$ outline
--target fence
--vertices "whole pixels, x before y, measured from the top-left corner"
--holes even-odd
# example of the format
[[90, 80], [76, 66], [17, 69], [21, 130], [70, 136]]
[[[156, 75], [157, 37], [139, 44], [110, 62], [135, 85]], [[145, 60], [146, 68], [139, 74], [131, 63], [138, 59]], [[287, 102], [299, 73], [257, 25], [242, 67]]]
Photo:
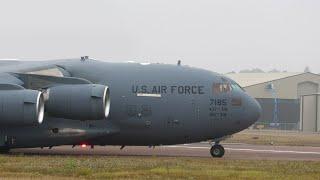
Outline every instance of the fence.
[[293, 100], [289, 99], [274, 99], [264, 98], [266, 99], [260, 98], [262, 99], [257, 99], [257, 100], [260, 104], [262, 108], [262, 113], [260, 119], [251, 127], [254, 129], [263, 129], [284, 130], [294, 130], [296, 131], [301, 129], [300, 116], [300, 100], [298, 99]]
[[251, 129], [262, 130], [281, 130], [292, 131], [296, 131], [300, 130], [300, 122], [296, 123], [273, 123], [261, 122], [257, 121], [251, 128]]

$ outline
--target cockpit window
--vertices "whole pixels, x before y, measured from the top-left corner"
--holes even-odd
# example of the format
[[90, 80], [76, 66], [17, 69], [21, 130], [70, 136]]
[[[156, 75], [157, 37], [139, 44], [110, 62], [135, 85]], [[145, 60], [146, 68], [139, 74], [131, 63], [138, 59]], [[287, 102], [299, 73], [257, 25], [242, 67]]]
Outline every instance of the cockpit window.
[[234, 82], [233, 81], [232, 85], [231, 85], [233, 90], [238, 91], [245, 91], [241, 86]]
[[213, 86], [213, 92], [214, 94], [227, 93], [233, 91], [244, 91], [242, 87], [241, 87], [236, 83], [214, 83]]
[[214, 83], [213, 86], [213, 91], [215, 94], [224, 93], [231, 92], [232, 90], [231, 84], [227, 83]]

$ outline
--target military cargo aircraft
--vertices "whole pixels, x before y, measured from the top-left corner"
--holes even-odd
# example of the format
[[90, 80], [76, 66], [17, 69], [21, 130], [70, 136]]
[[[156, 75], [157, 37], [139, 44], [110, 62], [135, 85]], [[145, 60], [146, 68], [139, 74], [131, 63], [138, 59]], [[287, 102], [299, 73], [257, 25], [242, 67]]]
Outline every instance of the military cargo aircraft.
[[0, 61], [0, 149], [2, 153], [6, 153], [15, 148], [53, 147], [63, 145], [88, 145], [92, 148], [96, 145], [118, 145], [122, 148], [126, 146], [154, 146], [180, 144], [212, 140], [212, 147], [210, 152], [213, 157], [223, 157], [225, 148], [219, 143], [222, 138], [236, 133], [249, 127], [259, 118], [261, 109], [256, 100], [248, 95], [236, 82], [222, 75], [205, 70], [184, 66], [179, 63], [175, 65], [140, 63], [118, 63], [104, 62], [91, 59], [86, 56], [78, 59], [74, 59], [43, 61]]

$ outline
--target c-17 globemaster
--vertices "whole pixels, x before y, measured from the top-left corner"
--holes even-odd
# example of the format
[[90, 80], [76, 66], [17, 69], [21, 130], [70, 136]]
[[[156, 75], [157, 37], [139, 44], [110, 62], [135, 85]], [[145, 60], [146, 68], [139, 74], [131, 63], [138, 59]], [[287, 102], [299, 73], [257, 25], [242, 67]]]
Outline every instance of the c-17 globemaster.
[[212, 157], [223, 157], [224, 149], [219, 143], [222, 138], [246, 129], [259, 119], [261, 109], [256, 100], [248, 95], [236, 82], [222, 75], [205, 70], [179, 65], [152, 64], [146, 63], [115, 63], [98, 61], [91, 59], [86, 56], [78, 59], [43, 61], [0, 61], [0, 150], [4, 153], [16, 148], [50, 147], [64, 145], [77, 145], [86, 144], [91, 146], [98, 145], [141, 146], [157, 146], [190, 143], [210, 140], [214, 142], [210, 151]]

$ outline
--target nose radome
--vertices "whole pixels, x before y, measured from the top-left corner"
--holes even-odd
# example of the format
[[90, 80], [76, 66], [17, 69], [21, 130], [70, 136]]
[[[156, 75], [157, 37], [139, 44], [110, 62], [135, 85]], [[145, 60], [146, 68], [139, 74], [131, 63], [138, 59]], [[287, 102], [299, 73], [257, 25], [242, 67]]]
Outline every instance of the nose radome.
[[260, 118], [262, 110], [260, 105], [257, 101], [257, 100], [251, 97], [248, 97], [247, 106], [247, 114], [248, 112], [247, 118], [248, 124], [252, 125], [253, 124]]

